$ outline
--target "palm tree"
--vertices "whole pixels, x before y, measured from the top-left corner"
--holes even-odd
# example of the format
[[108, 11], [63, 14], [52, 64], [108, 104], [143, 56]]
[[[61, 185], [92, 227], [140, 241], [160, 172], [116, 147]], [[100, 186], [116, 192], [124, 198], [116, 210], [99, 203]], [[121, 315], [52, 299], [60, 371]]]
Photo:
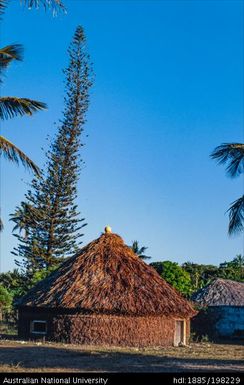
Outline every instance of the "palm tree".
[[[46, 108], [46, 104], [28, 98], [10, 97], [0, 97], [0, 119], [5, 120], [16, 116], [31, 115], [35, 112]], [[26, 167], [32, 170], [35, 174], [40, 175], [39, 169], [31, 159], [21, 150], [6, 138], [0, 135], [0, 154], [7, 158], [10, 161], [19, 164], [20, 161]], [[0, 75], [2, 75], [3, 70], [7, 68], [9, 64], [15, 60], [19, 61], [22, 60], [22, 53], [23, 49], [20, 44], [15, 44], [13, 45], [9, 45], [3, 48], [0, 48]], [[65, 11], [65, 8], [61, 0], [20, 0], [20, 3], [24, 3], [30, 10], [33, 7], [39, 8], [39, 5], [43, 5], [45, 9], [52, 8], [55, 14], [59, 8]], [[0, 19], [4, 12], [8, 1], [9, 0], [0, 0]], [[3, 223], [0, 217], [0, 231], [3, 231]], [[2, 82], [1, 77], [0, 79], [0, 85]]]
[[65, 8], [61, 0], [22, 0], [21, 2], [29, 8], [27, 9], [35, 8], [39, 8], [40, 4], [41, 5], [46, 9], [52, 9], [54, 14], [56, 14], [59, 9], [65, 11]]
[[[219, 164], [227, 164], [226, 169], [227, 175], [233, 178], [240, 175], [244, 172], [244, 144], [240, 143], [224, 143], [219, 146], [215, 148], [211, 155], [212, 158], [217, 160]], [[229, 227], [228, 229], [229, 235], [237, 234], [243, 231], [244, 227], [244, 194], [241, 197], [233, 202], [227, 211], [229, 214]]]
[[[65, 8], [62, 1], [60, 0], [20, 0], [20, 4], [23, 4], [29, 8], [27, 9], [35, 8], [39, 8], [40, 4], [41, 5], [46, 9], [52, 9], [54, 13], [57, 13], [58, 9], [63, 9], [61, 10], [65, 11]], [[4, 10], [9, 0], [0, 0], [0, 15], [4, 13]]]
[[[45, 109], [47, 107], [44, 103], [26, 98], [12, 97], [0, 97], [0, 119], [3, 120], [17, 116], [30, 115], [39, 110]], [[31, 159], [22, 151], [7, 139], [0, 135], [0, 154], [2, 154], [10, 161], [17, 163], [21, 162], [26, 167], [30, 169], [39, 176], [39, 169]], [[13, 45], [9, 45], [3, 48], [0, 48], [0, 75], [2, 71], [7, 68], [10, 63], [15, 60], [22, 61], [22, 53], [23, 49], [21, 45], [17, 44]], [[23, 0], [23, 2], [29, 9], [33, 7], [37, 8], [41, 5], [43, 5], [45, 9], [52, 8], [54, 13], [59, 8], [65, 10], [64, 6], [60, 0]], [[0, 17], [4, 12], [5, 8], [9, 0], [0, 0]], [[1, 220], [0, 222], [0, 231], [2, 227]], [[2, 83], [1, 78], [0, 83]]]
[[130, 247], [135, 254], [141, 259], [150, 259], [151, 257], [144, 254], [145, 252], [145, 251], [149, 248], [144, 246], [140, 247], [139, 246], [139, 242], [135, 240], [135, 241], [132, 242], [132, 246], [130, 246]]
[[[35, 111], [46, 109], [46, 104], [28, 98], [12, 97], [0, 97], [0, 119], [5, 120], [17, 116], [21, 116], [26, 115], [31, 116]], [[21, 150], [15, 145], [6, 138], [0, 135], [0, 154], [6, 157], [10, 161], [17, 163], [22, 162], [24, 166], [30, 169], [39, 176], [39, 169], [31, 159]], [[1, 76], [3, 71], [9, 66], [9, 64], [15, 60], [22, 60], [22, 46], [18, 44], [13, 45], [9, 45], [3, 48], [0, 48], [0, 74]]]
[[61, 0], [23, 0], [24, 4], [28, 6], [28, 8], [36, 7], [37, 8], [40, 6], [38, 5], [43, 5], [45, 8], [50, 7], [59, 7], [64, 8], [64, 6]]
[[6, 0], [1, 0], [0, 3], [0, 14], [1, 16], [4, 12], [4, 11], [6, 4]]
[[15, 223], [14, 229], [13, 227], [13, 232], [14, 232], [18, 230], [20, 234], [23, 230], [25, 234], [24, 237], [27, 238], [28, 234], [28, 228], [32, 227], [33, 228], [35, 227], [36, 223], [36, 218], [39, 218], [40, 214], [38, 209], [36, 209], [28, 203], [22, 202], [20, 207], [17, 208], [14, 214], [10, 214], [11, 219], [9, 219]]

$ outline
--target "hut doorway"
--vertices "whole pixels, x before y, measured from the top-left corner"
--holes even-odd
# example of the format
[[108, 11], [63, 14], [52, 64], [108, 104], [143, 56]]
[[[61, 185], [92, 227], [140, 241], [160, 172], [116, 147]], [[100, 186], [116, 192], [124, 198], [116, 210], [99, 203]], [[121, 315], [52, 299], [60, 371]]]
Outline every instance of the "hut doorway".
[[186, 338], [185, 337], [185, 324], [184, 320], [176, 320], [175, 323], [175, 328], [174, 345], [177, 346], [178, 346], [182, 344], [185, 345]]

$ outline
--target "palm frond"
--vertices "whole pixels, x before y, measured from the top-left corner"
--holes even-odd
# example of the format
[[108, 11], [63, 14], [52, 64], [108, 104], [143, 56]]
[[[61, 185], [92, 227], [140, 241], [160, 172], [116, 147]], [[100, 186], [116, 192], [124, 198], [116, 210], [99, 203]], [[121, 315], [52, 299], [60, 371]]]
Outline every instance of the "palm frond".
[[242, 197], [233, 202], [228, 210], [229, 214], [229, 227], [228, 229], [229, 235], [234, 235], [239, 233], [243, 231], [244, 227], [244, 194]]
[[147, 259], [151, 259], [151, 256], [148, 256], [143, 254], [139, 254], [138, 257], [143, 260]]
[[0, 48], [0, 69], [6, 68], [13, 60], [16, 60], [21, 61], [23, 58], [23, 46], [19, 44], [11, 44], [13, 45], [9, 45], [2, 48]]
[[1, 218], [0, 219], [0, 232], [2, 232], [4, 228], [3, 222]]
[[132, 246], [130, 246], [130, 247], [135, 254], [141, 259], [150, 259], [151, 257], [144, 254], [145, 252], [148, 248], [149, 247], [141, 246], [143, 247], [139, 247], [139, 242], [136, 240], [132, 242]]
[[139, 250], [139, 254], [141, 254], [145, 253], [145, 252], [148, 248], [149, 247], [142, 246]]
[[139, 245], [138, 240], [137, 242], [136, 240], [132, 242], [132, 244], [131, 248], [135, 254], [137, 254], [139, 250]]
[[0, 136], [0, 155], [2, 155], [10, 161], [15, 163], [18, 164], [21, 162], [24, 166], [25, 167], [33, 171], [36, 175], [40, 176], [40, 171], [37, 165], [23, 152], [12, 143], [2, 136]]
[[229, 176], [234, 177], [240, 175], [244, 170], [244, 144], [240, 143], [224, 143], [219, 146], [215, 148], [215, 149], [210, 156], [218, 161], [219, 164], [223, 164], [227, 163], [226, 171]]
[[50, 9], [52, 9], [53, 13], [53, 14], [57, 14], [58, 10], [62, 10], [62, 11], [66, 12], [65, 6], [61, 0], [20, 0], [24, 5], [28, 7], [28, 9], [35, 8], [39, 8], [40, 6], [40, 5], [44, 7], [45, 10]]
[[7, 0], [0, 0], [0, 18], [2, 16], [5, 10], [5, 8], [7, 4]]
[[28, 229], [31, 225], [32, 229], [35, 225], [35, 218], [37, 218], [37, 214], [38, 210], [37, 210], [32, 206], [25, 202], [21, 202], [21, 207], [17, 207], [14, 214], [10, 214], [10, 221], [14, 222], [15, 224], [14, 228], [13, 228], [12, 232], [19, 231], [19, 233], [24, 232], [26, 238], [28, 235]]
[[18, 115], [22, 116], [25, 115], [32, 115], [33, 113], [47, 108], [47, 105], [44, 103], [26, 98], [10, 97], [1, 97], [0, 100], [0, 119], [4, 120], [5, 119], [12, 118]]

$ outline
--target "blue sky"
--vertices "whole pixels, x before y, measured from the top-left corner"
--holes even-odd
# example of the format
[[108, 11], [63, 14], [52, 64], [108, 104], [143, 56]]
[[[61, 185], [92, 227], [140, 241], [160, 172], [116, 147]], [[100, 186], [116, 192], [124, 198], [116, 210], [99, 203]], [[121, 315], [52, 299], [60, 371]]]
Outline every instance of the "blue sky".
[[[84, 27], [95, 75], [95, 83], [91, 93], [91, 99], [84, 139], [86, 145], [82, 152], [82, 156], [86, 163], [80, 177], [78, 205], [88, 224], [85, 229], [84, 244], [99, 236], [107, 223], [129, 243], [135, 239], [147, 247], [153, 261], [169, 259], [181, 263], [188, 260], [200, 263], [218, 263], [231, 259], [243, 251], [243, 237], [229, 238], [227, 234], [228, 217], [225, 213], [230, 203], [240, 196], [243, 190], [241, 179], [232, 180], [226, 177], [224, 168], [215, 164], [209, 157], [212, 150], [223, 142], [243, 141], [243, 1], [141, 1], [91, 1], [66, 0], [67, 15], [61, 14], [55, 18], [41, 10], [28, 10], [12, 0], [4, 16], [1, 34], [1, 45], [19, 42], [23, 44], [25, 49], [24, 62], [13, 64], [6, 74], [2, 94], [34, 98], [46, 102], [49, 109], [30, 118], [16, 118], [8, 121], [2, 125], [2, 133], [27, 153], [41, 167], [45, 160], [42, 148], [48, 149], [47, 135], [54, 136], [63, 106], [64, 87], [62, 70], [67, 64], [66, 50], [78, 23]], [[11, 234], [12, 226], [8, 221], [9, 215], [22, 200], [32, 176], [21, 167], [17, 167], [1, 160], [1, 203], [5, 228], [1, 238], [1, 271], [14, 268], [13, 258], [10, 253], [16, 242]]]

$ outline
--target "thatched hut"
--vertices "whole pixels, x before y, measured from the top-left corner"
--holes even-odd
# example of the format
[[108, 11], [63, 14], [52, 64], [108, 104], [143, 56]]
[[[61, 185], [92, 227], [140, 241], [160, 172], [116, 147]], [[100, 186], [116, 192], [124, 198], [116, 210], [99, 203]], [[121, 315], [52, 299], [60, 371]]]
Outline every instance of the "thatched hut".
[[126, 246], [120, 236], [106, 232], [97, 239], [90, 243], [65, 262], [53, 273], [34, 287], [23, 297], [18, 301], [19, 321], [19, 336], [23, 338], [45, 337], [52, 340], [83, 344], [101, 344], [127, 346], [154, 346], [177, 345], [187, 343], [190, 327], [190, 318], [196, 313], [191, 305], [173, 288], [163, 280], [153, 268], [149, 266], [135, 255], [130, 247]]
[[207, 335], [213, 339], [226, 337], [231, 338], [235, 337], [239, 338], [244, 337], [244, 283], [222, 279], [215, 279], [209, 284], [192, 295], [192, 299], [201, 309], [197, 315], [193, 318], [192, 327], [197, 336]]

